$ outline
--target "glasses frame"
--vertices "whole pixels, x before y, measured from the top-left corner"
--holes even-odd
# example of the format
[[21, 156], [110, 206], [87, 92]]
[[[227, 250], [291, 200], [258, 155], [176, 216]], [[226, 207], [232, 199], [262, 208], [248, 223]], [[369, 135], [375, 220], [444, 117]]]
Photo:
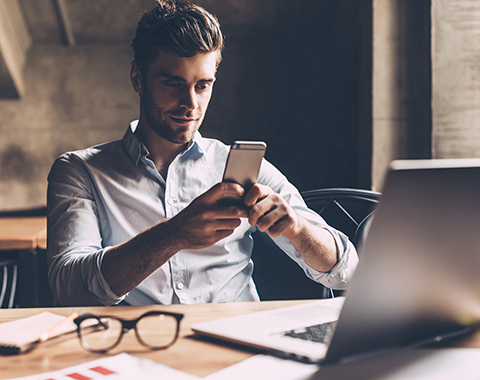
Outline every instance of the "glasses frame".
[[[137, 318], [128, 320], [120, 318], [116, 316], [104, 315], [84, 314], [74, 319], [74, 322], [77, 326], [77, 335], [80, 341], [81, 346], [87, 351], [97, 353], [104, 353], [109, 351], [118, 346], [122, 339], [124, 334], [133, 329], [135, 330], [135, 335], [140, 344], [150, 350], [160, 350], [169, 348], [178, 340], [181, 320], [184, 318], [184, 314], [160, 311], [150, 311], [143, 314]], [[143, 341], [138, 332], [137, 328], [137, 324], [142, 318], [154, 315], [165, 315], [174, 317], [177, 321], [175, 335], [171, 343], [165, 346], [157, 347], [158, 346], [153, 346]], [[101, 323], [101, 318], [107, 318], [119, 321], [122, 325], [121, 331], [116, 341], [110, 346], [104, 349], [96, 349], [89, 346], [84, 339], [80, 325], [85, 319], [97, 319]]]

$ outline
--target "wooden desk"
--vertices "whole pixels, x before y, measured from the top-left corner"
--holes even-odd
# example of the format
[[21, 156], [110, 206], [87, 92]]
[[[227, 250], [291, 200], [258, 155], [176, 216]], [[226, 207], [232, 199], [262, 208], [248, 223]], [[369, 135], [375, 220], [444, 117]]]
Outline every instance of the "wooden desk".
[[[193, 333], [190, 328], [192, 324], [219, 318], [293, 305], [310, 301], [280, 301], [237, 303], [157, 306], [121, 307], [89, 307], [67, 308], [7, 309], [0, 309], [0, 323], [30, 316], [45, 311], [67, 316], [74, 312], [116, 315], [125, 318], [134, 318], [149, 310], [162, 310], [183, 313], [185, 317], [182, 322], [179, 340], [173, 346], [166, 350], [156, 351], [150, 351], [141, 346], [137, 341], [132, 330], [125, 335], [120, 345], [108, 354], [113, 355], [124, 352], [138, 357], [150, 359], [187, 373], [203, 377], [241, 361], [253, 355], [256, 351], [236, 347], [232, 345], [221, 345], [197, 339], [192, 338]], [[0, 356], [0, 379], [5, 379], [36, 374], [60, 369], [105, 357], [107, 354], [96, 354], [90, 353], [82, 349], [76, 336], [69, 340], [45, 347], [40, 346], [28, 353], [16, 356]]]
[[[255, 351], [226, 343], [222, 345], [204, 340], [192, 338], [193, 334], [190, 328], [192, 324], [219, 318], [310, 302], [306, 300], [299, 301], [278, 301], [239, 303], [158, 306], [122, 307], [89, 307], [67, 308], [19, 309], [0, 309], [0, 323], [30, 316], [45, 311], [67, 316], [73, 312], [117, 315], [124, 318], [134, 318], [149, 310], [162, 310], [183, 313], [185, 317], [181, 325], [180, 337], [173, 347], [162, 351], [150, 351], [141, 346], [137, 341], [132, 330], [125, 335], [119, 346], [108, 354], [115, 355], [121, 352], [125, 352], [138, 357], [150, 359], [184, 372], [203, 377], [241, 361], [253, 355]], [[48, 346], [40, 346], [28, 353], [16, 356], [0, 356], [0, 379], [31, 375], [60, 369], [105, 357], [107, 354], [94, 354], [86, 351], [80, 346], [77, 336], [75, 336], [68, 340]], [[450, 342], [448, 347], [480, 347], [480, 333], [456, 342]]]
[[0, 250], [31, 250], [39, 248], [46, 249], [46, 217], [7, 217], [5, 218], [0, 218]]
[[3, 259], [13, 260], [18, 266], [18, 284], [15, 299], [15, 304], [24, 307], [47, 306], [52, 304], [52, 297], [46, 279], [46, 263], [45, 258], [47, 221], [46, 217], [0, 217], [0, 261]]

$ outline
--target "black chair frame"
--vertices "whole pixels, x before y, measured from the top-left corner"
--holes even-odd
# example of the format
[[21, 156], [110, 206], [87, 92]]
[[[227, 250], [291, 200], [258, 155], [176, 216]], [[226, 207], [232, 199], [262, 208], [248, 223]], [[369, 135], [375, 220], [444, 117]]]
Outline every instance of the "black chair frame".
[[[25, 307], [43, 307], [54, 306], [53, 297], [47, 279], [47, 272], [46, 251], [41, 249], [34, 250], [16, 250], [2, 251], [0, 258], [0, 308]], [[36, 208], [6, 211], [0, 211], [0, 217], [4, 218], [17, 217], [31, 217], [46, 216], [47, 210], [45, 206]]]
[[1, 278], [0, 287], [0, 308], [13, 308], [15, 299], [18, 279], [18, 264], [17, 260], [13, 259], [4, 259], [0, 260], [0, 280]]

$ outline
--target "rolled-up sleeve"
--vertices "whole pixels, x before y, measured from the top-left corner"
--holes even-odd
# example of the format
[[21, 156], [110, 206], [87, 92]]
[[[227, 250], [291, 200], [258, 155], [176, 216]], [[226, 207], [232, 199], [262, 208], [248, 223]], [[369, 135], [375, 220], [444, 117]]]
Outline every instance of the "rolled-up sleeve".
[[99, 224], [97, 205], [94, 198], [94, 189], [88, 174], [81, 161], [74, 155], [68, 154], [62, 156], [56, 160], [49, 174], [47, 198], [48, 211], [47, 258], [49, 265], [49, 282], [55, 298], [62, 306], [75, 305], [111, 305], [119, 302], [125, 297], [119, 297], [111, 290], [100, 269], [105, 250], [109, 247], [103, 247]]
[[307, 276], [314, 281], [320, 283], [325, 286], [334, 289], [345, 289], [347, 286], [358, 264], [358, 256], [355, 248], [352, 243], [345, 234], [323, 223], [319, 223], [314, 219], [309, 219], [312, 223], [328, 230], [334, 237], [337, 249], [337, 261], [333, 268], [327, 272], [321, 272], [314, 269], [308, 265], [300, 254], [289, 240], [281, 236], [274, 239], [275, 243], [302, 268]]
[[320, 272], [305, 264], [304, 269], [308, 277], [317, 282], [321, 283], [325, 286], [334, 289], [345, 289], [355, 270], [358, 264], [358, 256], [355, 248], [352, 243], [345, 234], [330, 227], [324, 227], [331, 232], [335, 240], [338, 255], [337, 262], [329, 272]]

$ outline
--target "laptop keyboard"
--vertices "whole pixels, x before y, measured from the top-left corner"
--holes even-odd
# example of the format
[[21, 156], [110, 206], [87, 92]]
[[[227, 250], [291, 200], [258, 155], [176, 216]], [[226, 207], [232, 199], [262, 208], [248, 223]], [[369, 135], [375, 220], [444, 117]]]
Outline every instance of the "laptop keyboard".
[[283, 332], [284, 336], [301, 339], [309, 341], [328, 344], [334, 328], [337, 322], [335, 321], [332, 322], [309, 326], [304, 328], [287, 331]]

